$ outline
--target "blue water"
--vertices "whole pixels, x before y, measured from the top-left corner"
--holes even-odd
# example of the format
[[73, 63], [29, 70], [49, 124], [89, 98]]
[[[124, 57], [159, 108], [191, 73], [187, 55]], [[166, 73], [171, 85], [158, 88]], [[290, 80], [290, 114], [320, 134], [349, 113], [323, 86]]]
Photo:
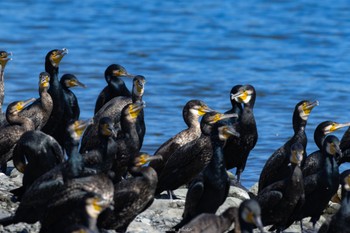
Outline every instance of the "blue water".
[[[182, 117], [182, 108], [189, 99], [201, 99], [214, 109], [224, 112], [230, 108], [229, 92], [235, 84], [252, 84], [257, 90], [255, 113], [259, 135], [258, 143], [251, 153], [242, 177], [243, 185], [250, 186], [258, 180], [259, 174], [266, 159], [292, 135], [291, 119], [295, 104], [303, 99], [318, 100], [321, 104], [313, 110], [308, 121], [307, 132], [309, 139], [308, 152], [314, 151], [313, 132], [316, 126], [324, 120], [334, 120], [342, 123], [350, 121], [350, 95], [349, 91], [350, 57], [350, 1], [308, 1], [304, 0], [280, 1], [243, 0], [239, 1], [224, 0], [220, 1], [201, 0], [195, 1], [124, 1], [90, 0], [80, 1], [58, 0], [54, 1], [2, 0], [0, 4], [0, 50], [12, 51], [14, 59], [7, 64], [5, 76], [5, 106], [12, 101], [38, 96], [37, 85], [39, 73], [44, 70], [44, 57], [49, 50], [56, 48], [69, 48], [69, 54], [61, 61], [60, 74], [74, 73], [89, 88], [73, 90], [79, 99], [82, 119], [92, 118], [95, 100], [105, 84], [103, 73], [108, 64], [121, 63], [130, 73], [145, 75], [147, 83], [144, 99], [147, 104], [145, 115], [147, 130], [142, 150], [152, 153], [165, 141], [185, 127]], [[344, 129], [334, 134], [340, 137], [344, 134]], [[125, 80], [130, 89], [132, 80]], [[341, 169], [349, 168], [348, 164]]]

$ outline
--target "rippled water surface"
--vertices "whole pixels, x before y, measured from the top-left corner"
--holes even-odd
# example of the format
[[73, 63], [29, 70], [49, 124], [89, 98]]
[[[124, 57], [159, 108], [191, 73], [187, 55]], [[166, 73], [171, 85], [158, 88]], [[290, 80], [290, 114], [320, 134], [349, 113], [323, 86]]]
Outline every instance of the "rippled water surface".
[[[50, 49], [67, 47], [70, 53], [61, 61], [60, 74], [74, 73], [88, 88], [74, 90], [79, 100], [82, 119], [92, 118], [95, 101], [99, 93], [106, 84], [103, 74], [108, 64], [120, 63], [131, 73], [144, 75], [148, 81], [144, 98], [147, 104], [145, 115], [147, 130], [142, 150], [152, 153], [167, 139], [186, 127], [182, 119], [182, 108], [189, 99], [201, 99], [214, 109], [225, 111], [230, 108], [229, 93], [234, 84], [251, 84], [256, 88], [257, 97], [254, 111], [260, 139], [251, 154], [242, 177], [243, 185], [249, 186], [256, 182], [265, 160], [292, 135], [291, 119], [295, 104], [303, 99], [317, 100], [321, 103], [311, 114], [306, 128], [309, 139], [308, 153], [316, 149], [313, 140], [313, 131], [319, 122], [326, 120], [334, 120], [340, 122], [350, 121], [350, 80], [350, 1], [338, 1], [262, 1], [258, 0], [238, 1], [223, 0], [219, 1], [202, 0], [198, 1], [111, 1], [103, 0], [67, 1], [1, 0], [0, 5], [0, 50], [12, 51], [14, 59], [7, 64], [5, 76], [5, 105], [13, 101], [38, 95], [37, 87], [38, 75], [44, 68], [44, 57]], [[338, 137], [342, 137], [343, 131], [335, 133]], [[125, 80], [130, 89], [131, 81]]]

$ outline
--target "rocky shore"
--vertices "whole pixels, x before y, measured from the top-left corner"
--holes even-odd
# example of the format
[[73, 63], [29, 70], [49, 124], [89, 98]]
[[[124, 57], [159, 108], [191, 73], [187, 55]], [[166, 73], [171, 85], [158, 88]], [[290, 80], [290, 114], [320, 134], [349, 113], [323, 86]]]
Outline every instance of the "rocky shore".
[[[136, 218], [130, 225], [127, 232], [132, 233], [160, 233], [169, 230], [180, 221], [183, 211], [187, 189], [185, 187], [175, 190], [175, 194], [178, 199], [171, 200], [164, 198], [155, 199], [152, 205], [145, 211], [136, 217]], [[22, 175], [14, 169], [9, 176], [7, 176], [0, 172], [0, 218], [7, 216], [15, 212], [18, 205], [18, 203], [12, 201], [12, 194], [8, 191], [21, 185]], [[224, 204], [219, 208], [217, 213], [221, 213], [230, 206], [238, 206], [245, 199], [249, 198], [248, 194], [245, 190], [231, 185], [230, 193]], [[22, 232], [35, 233], [39, 232], [40, 227], [40, 223], [30, 224], [21, 223], [5, 227], [0, 226], [0, 232]], [[313, 231], [308, 219], [304, 219], [303, 223], [306, 230], [305, 232], [316, 232], [323, 222], [339, 208], [339, 204], [330, 202], [329, 206], [320, 220], [317, 224], [315, 231]], [[289, 228], [284, 232], [300, 232], [300, 227], [298, 223]], [[256, 185], [249, 190], [254, 193], [256, 193]], [[266, 231], [268, 231], [269, 227], [265, 227]]]

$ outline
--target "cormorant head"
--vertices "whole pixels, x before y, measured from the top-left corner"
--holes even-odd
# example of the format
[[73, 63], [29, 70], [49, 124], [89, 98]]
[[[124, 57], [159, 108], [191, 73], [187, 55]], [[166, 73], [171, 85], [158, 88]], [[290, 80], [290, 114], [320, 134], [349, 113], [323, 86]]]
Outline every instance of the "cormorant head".
[[77, 79], [75, 75], [71, 74], [65, 74], [61, 77], [60, 82], [63, 86], [64, 86], [68, 88], [79, 86], [84, 87], [82, 88], [86, 88], [86, 85], [82, 83]]
[[8, 105], [6, 113], [6, 115], [10, 114], [11, 115], [16, 115], [26, 107], [32, 103], [37, 99], [34, 98], [29, 99], [24, 101], [17, 101], [12, 103]]
[[12, 60], [10, 59], [12, 58], [8, 57], [12, 55], [12, 53], [9, 53], [5, 51], [0, 51], [0, 70], [4, 70], [6, 65], [9, 60]]
[[198, 100], [191, 100], [187, 102], [183, 109], [183, 117], [188, 111], [190, 112], [194, 115], [198, 116], [202, 116], [206, 113], [214, 111], [208, 107], [207, 104], [202, 101]]
[[263, 227], [263, 225], [261, 219], [261, 209], [259, 204], [256, 200], [252, 199], [247, 199], [249, 200], [244, 200], [241, 204], [239, 208], [239, 214], [240, 220], [244, 221], [247, 224], [255, 226], [259, 228], [261, 232], [264, 232]]
[[79, 141], [83, 133], [86, 128], [90, 123], [91, 122], [81, 120], [77, 120], [68, 126], [68, 132], [71, 137], [74, 141]]
[[139, 155], [135, 157], [134, 162], [134, 166], [135, 166], [139, 167], [144, 165], [149, 162], [155, 160], [161, 160], [163, 159], [161, 155], [154, 155], [152, 156], [146, 153], [140, 153]]
[[291, 147], [290, 161], [291, 163], [296, 165], [300, 167], [301, 163], [303, 159], [304, 153], [304, 149], [302, 144], [297, 142], [298, 143], [294, 143]]
[[255, 89], [252, 85], [242, 85], [242, 86], [235, 88], [238, 90], [234, 93], [231, 92], [231, 100], [233, 99], [237, 102], [245, 104], [249, 104], [254, 105], [255, 99], [256, 94]]
[[100, 135], [107, 137], [117, 137], [117, 132], [115, 128], [114, 127], [114, 123], [111, 118], [107, 117], [104, 117], [99, 120], [99, 131]]
[[101, 197], [100, 195], [90, 193], [86, 195], [85, 200], [85, 205], [86, 211], [88, 215], [89, 216], [94, 219], [97, 219], [100, 213], [105, 209], [110, 206], [111, 203]]
[[57, 49], [51, 50], [51, 51], [47, 53], [46, 57], [46, 61], [49, 61], [52, 66], [56, 68], [59, 67], [60, 62], [65, 55], [68, 54], [68, 49], [64, 48], [62, 49]]
[[340, 147], [340, 143], [339, 139], [335, 136], [334, 135], [330, 135], [326, 137], [324, 142], [323, 145], [323, 150], [330, 155], [337, 157], [341, 157], [342, 153]]
[[230, 137], [232, 136], [239, 137], [240, 135], [235, 129], [232, 125], [222, 125], [218, 124], [218, 134], [219, 138], [221, 141], [225, 141]]
[[212, 111], [209, 112], [205, 114], [201, 120], [201, 124], [200, 122], [202, 133], [209, 135], [211, 131], [213, 125], [221, 120], [228, 119], [226, 118], [238, 117], [238, 115], [236, 114], [223, 114], [212, 110]]
[[319, 105], [319, 102], [317, 100], [312, 102], [311, 101], [303, 100], [304, 101], [300, 101], [297, 105], [296, 104], [295, 111], [293, 111], [298, 113], [300, 118], [305, 121], [307, 120], [311, 112], [314, 107]]
[[118, 77], [124, 76], [125, 77], [129, 77], [133, 78], [135, 76], [130, 74], [129, 74], [126, 69], [122, 66], [118, 64], [110, 64], [105, 71], [105, 78], [108, 84], [112, 79]]
[[134, 77], [133, 82], [133, 93], [137, 96], [143, 96], [145, 87], [146, 80], [144, 76], [140, 75], [138, 75]]
[[[129, 120], [135, 120], [138, 116], [142, 109], [146, 106], [144, 101], [137, 101], [137, 102], [126, 105], [123, 110], [123, 114], [125, 114]], [[126, 113], [125, 111], [126, 109]]]
[[50, 77], [49, 73], [45, 72], [41, 72], [39, 76], [39, 88], [40, 90], [44, 89], [48, 89], [50, 85]]

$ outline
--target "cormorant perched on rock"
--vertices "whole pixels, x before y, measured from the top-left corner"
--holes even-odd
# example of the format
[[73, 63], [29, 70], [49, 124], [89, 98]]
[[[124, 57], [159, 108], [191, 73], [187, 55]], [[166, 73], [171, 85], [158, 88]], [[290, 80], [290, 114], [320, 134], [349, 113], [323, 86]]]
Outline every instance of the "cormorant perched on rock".
[[289, 219], [292, 214], [300, 209], [304, 202], [304, 192], [303, 175], [300, 167], [303, 159], [304, 151], [302, 144], [297, 142], [291, 146], [290, 161], [291, 165], [287, 168], [289, 171], [289, 175], [283, 179], [267, 186], [259, 192], [257, 199], [260, 205], [262, 212], [262, 220], [264, 226], [273, 224], [272, 228], [277, 230], [278, 233], [285, 229]]
[[229, 191], [230, 181], [224, 163], [223, 147], [226, 140], [232, 136], [239, 136], [239, 135], [232, 126], [228, 126], [219, 122], [212, 126], [210, 137], [210, 139], [212, 146], [212, 157], [208, 165], [203, 170], [191, 183], [186, 196], [185, 207], [182, 221], [173, 228], [178, 230], [198, 215], [204, 213], [215, 213], [220, 206], [225, 201]]
[[[323, 166], [321, 157], [323, 156], [321, 150], [322, 150], [322, 146], [326, 136], [327, 135], [339, 129], [344, 127], [349, 126], [350, 123], [348, 123], [342, 124], [331, 121], [324, 121], [318, 125], [314, 133], [314, 140], [319, 150], [316, 151], [308, 155], [305, 161], [302, 165], [303, 175], [306, 176], [313, 174], [319, 170], [320, 170], [322, 166]], [[340, 157], [336, 157], [336, 160], [341, 159]]]
[[108, 85], [102, 90], [98, 97], [96, 101], [94, 113], [95, 115], [102, 107], [102, 106], [115, 97], [120, 96], [131, 97], [131, 94], [127, 87], [126, 88], [124, 81], [119, 77], [134, 77], [134, 75], [129, 74], [123, 66], [116, 64], [110, 64], [105, 71], [105, 78]]
[[158, 176], [158, 183], [156, 193], [157, 195], [166, 190], [174, 190], [187, 183], [197, 176], [210, 161], [213, 153], [213, 150], [210, 136], [213, 125], [219, 121], [227, 118], [237, 116], [233, 114], [223, 114], [213, 111], [212, 111], [205, 114], [201, 120], [200, 124], [202, 133], [200, 137], [192, 141], [177, 149], [169, 158], [162, 171]]
[[238, 209], [239, 208], [233, 207], [228, 207], [222, 214], [218, 215], [216, 215], [212, 213], [204, 213], [199, 215], [179, 230], [180, 233], [190, 232], [193, 233], [222, 233], [227, 231], [235, 220], [237, 219]]
[[17, 200], [21, 200], [21, 198], [27, 188], [39, 177], [57, 165], [64, 161], [64, 155], [62, 151], [61, 147], [53, 137], [42, 132], [43, 131], [36, 130], [30, 131], [24, 133], [18, 141], [13, 151], [13, 162], [16, 169], [23, 173], [22, 186], [19, 188], [10, 191], [16, 196], [17, 196]]
[[0, 127], [1, 127], [6, 124], [6, 119], [5, 115], [2, 110], [2, 108], [4, 100], [5, 85], [4, 84], [4, 73], [7, 62], [12, 59], [10, 57], [12, 54], [5, 51], [0, 51]]
[[35, 102], [23, 109], [19, 115], [25, 117], [29, 118], [33, 121], [36, 130], [40, 130], [44, 127], [51, 115], [53, 107], [53, 101], [49, 93], [48, 94], [48, 90], [50, 86], [50, 77], [49, 73], [45, 72], [41, 72], [39, 76], [39, 92], [40, 98], [38, 98]]
[[247, 159], [251, 150], [254, 148], [258, 138], [258, 134], [255, 120], [253, 112], [256, 96], [256, 92], [253, 86], [249, 85], [244, 85], [240, 87], [236, 87], [237, 92], [231, 94], [231, 99], [235, 99], [235, 102], [242, 103], [244, 107], [239, 119], [238, 124], [236, 128], [240, 134], [240, 138], [232, 138], [227, 141], [224, 149], [226, 169], [230, 169], [236, 167], [237, 182], [240, 182], [240, 174], [244, 171], [246, 164]]
[[[40, 233], [59, 233], [66, 232], [73, 227], [78, 225], [83, 226], [94, 232], [99, 232], [97, 225], [97, 221], [98, 217], [103, 210], [111, 205], [111, 199], [105, 199], [100, 193], [91, 191], [85, 187], [82, 191], [78, 185], [75, 187], [64, 189], [54, 195], [46, 210], [46, 213], [41, 221], [41, 226]], [[102, 189], [96, 191], [105, 191], [110, 192], [111, 186], [106, 185], [106, 190]]]
[[157, 175], [153, 168], [146, 166], [140, 167], [149, 161], [163, 158], [158, 155], [152, 156], [142, 153], [133, 161], [133, 167], [128, 171], [131, 173], [132, 177], [125, 179], [114, 185], [114, 205], [112, 209], [108, 208], [103, 212], [101, 214], [98, 219], [98, 227], [105, 229], [112, 229], [118, 232], [126, 232], [127, 228], [136, 216], [148, 208], [153, 202], [158, 179], [157, 180]]
[[[61, 126], [64, 114], [64, 98], [63, 89], [60, 83], [58, 78], [59, 66], [62, 58], [68, 53], [67, 49], [63, 48], [62, 50], [56, 49], [52, 50], [48, 52], [45, 58], [45, 71], [50, 74], [50, 87], [48, 91], [52, 99], [53, 103], [53, 107], [52, 112], [49, 119], [45, 125], [42, 129], [42, 131], [52, 136], [58, 141], [58, 133], [59, 134], [58, 130]], [[64, 143], [57, 141], [63, 146], [61, 143]]]
[[[298, 103], [295, 107], [293, 115], [293, 125], [294, 135], [281, 147], [272, 154], [266, 162], [264, 166], [260, 175], [259, 182], [259, 192], [267, 186], [279, 180], [284, 177], [286, 177], [286, 173], [289, 162], [291, 145], [297, 142], [301, 143], [305, 149], [307, 145], [307, 137], [305, 131], [305, 127], [309, 116], [313, 108], [318, 105], [318, 101], [312, 102], [305, 100]], [[306, 157], [306, 151], [304, 157]]]
[[[305, 201], [301, 209], [290, 218], [289, 225], [286, 226], [286, 228], [291, 225], [295, 221], [302, 221], [303, 218], [307, 217], [311, 217], [311, 221], [314, 227], [316, 223], [319, 219], [322, 213], [327, 206], [329, 202], [333, 195], [337, 192], [339, 185], [339, 170], [335, 158], [337, 154], [341, 154], [338, 138], [332, 135], [330, 135], [325, 138], [322, 149], [322, 155], [318, 158], [322, 161], [318, 163], [323, 165], [319, 169], [312, 174], [305, 176], [303, 173], [304, 179]], [[307, 161], [306, 159], [305, 163], [306, 165]]]
[[340, 232], [345, 233], [350, 233], [350, 170], [345, 170], [347, 171], [342, 172], [340, 176], [340, 182], [342, 186], [342, 191], [341, 198], [342, 196], [341, 206], [339, 210], [332, 217], [328, 223], [326, 222], [322, 225], [318, 232], [321, 233], [336, 233]]
[[161, 155], [163, 159], [161, 160], [154, 160], [148, 165], [154, 168], [159, 175], [167, 162], [169, 157], [179, 148], [192, 141], [200, 137], [201, 133], [200, 124], [198, 120], [200, 116], [202, 116], [206, 113], [212, 111], [203, 101], [197, 100], [189, 100], [183, 108], [182, 114], [185, 122], [187, 126], [187, 128], [178, 133], [165, 142], [156, 150], [155, 155]]
[[[123, 109], [126, 105], [131, 103], [142, 102], [142, 97], [144, 93], [144, 88], [146, 80], [143, 76], [137, 75], [133, 80], [133, 86], [132, 97], [119, 96], [112, 99], [108, 102], [97, 112], [93, 118], [94, 123], [89, 126], [84, 133], [81, 144], [80, 152], [83, 153], [98, 145], [100, 143], [97, 137], [98, 131], [98, 125], [96, 124], [101, 118], [105, 117], [109, 117], [115, 122], [115, 126], [117, 129], [121, 129], [120, 121], [121, 115]], [[143, 136], [144, 138], [146, 128], [145, 127], [143, 110], [138, 114], [137, 123], [137, 128], [139, 144], [139, 149], [141, 148], [143, 141]]]
[[7, 161], [12, 158], [12, 153], [13, 149], [23, 133], [34, 129], [33, 121], [25, 117], [19, 115], [20, 112], [27, 106], [36, 99], [32, 98], [25, 101], [17, 101], [12, 103], [8, 105], [6, 112], [6, 118], [9, 125], [3, 126], [0, 130], [0, 159], [1, 171], [6, 174], [7, 165]]

